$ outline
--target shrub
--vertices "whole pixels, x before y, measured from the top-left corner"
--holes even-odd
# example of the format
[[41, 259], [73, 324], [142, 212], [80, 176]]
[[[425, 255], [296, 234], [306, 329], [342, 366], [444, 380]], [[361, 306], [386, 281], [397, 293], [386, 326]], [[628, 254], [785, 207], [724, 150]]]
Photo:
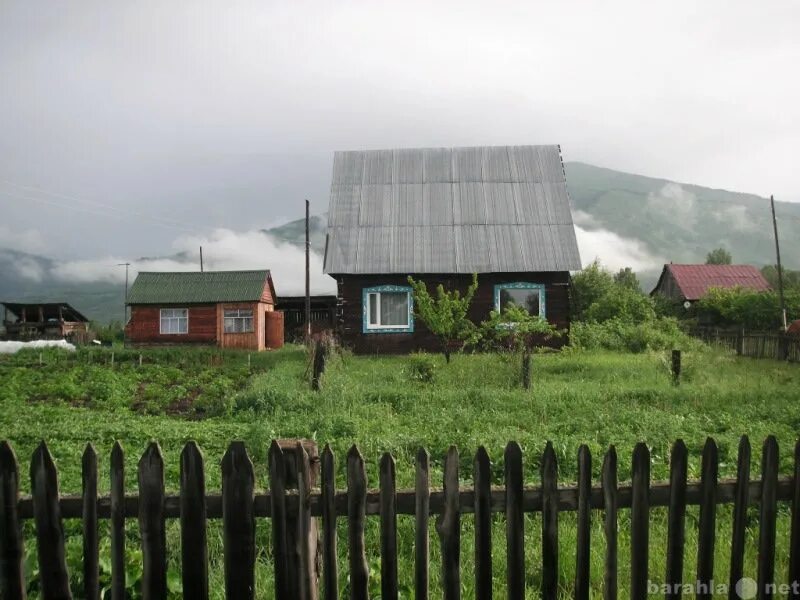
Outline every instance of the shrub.
[[650, 297], [643, 294], [637, 289], [621, 286], [617, 286], [614, 290], [598, 298], [585, 312], [585, 320], [601, 323], [613, 319], [617, 319], [628, 322], [639, 323], [655, 319], [655, 310], [653, 302]]
[[408, 360], [404, 371], [408, 379], [412, 381], [416, 381], [424, 383], [432, 383], [435, 379], [436, 364], [433, 358], [429, 355], [420, 353], [411, 356]]
[[590, 322], [577, 322], [573, 324], [570, 333], [570, 340], [573, 347], [588, 350], [603, 349], [639, 353], [650, 350], [693, 349], [701, 347], [701, 343], [683, 332], [674, 318], [661, 317], [642, 323], [630, 323], [616, 317], [602, 323]]

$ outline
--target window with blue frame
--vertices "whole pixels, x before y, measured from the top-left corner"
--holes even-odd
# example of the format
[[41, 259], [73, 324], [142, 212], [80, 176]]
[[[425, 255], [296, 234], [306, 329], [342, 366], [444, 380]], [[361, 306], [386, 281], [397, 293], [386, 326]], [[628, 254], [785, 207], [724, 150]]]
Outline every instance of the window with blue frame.
[[546, 317], [545, 288], [543, 284], [530, 283], [526, 282], [515, 282], [513, 283], [496, 284], [494, 287], [494, 300], [495, 310], [502, 312], [511, 303], [526, 310], [532, 315], [537, 316]]
[[411, 287], [405, 286], [384, 285], [375, 287], [364, 288], [362, 293], [363, 333], [386, 333], [413, 332], [414, 328], [413, 315], [413, 300]]

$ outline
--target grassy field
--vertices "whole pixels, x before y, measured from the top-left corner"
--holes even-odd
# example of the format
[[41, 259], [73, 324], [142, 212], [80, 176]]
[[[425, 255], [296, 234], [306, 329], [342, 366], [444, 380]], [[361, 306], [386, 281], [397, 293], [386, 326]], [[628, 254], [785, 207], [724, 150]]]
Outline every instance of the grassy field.
[[[442, 458], [448, 446], [456, 443], [462, 455], [462, 481], [470, 481], [474, 449], [485, 444], [493, 460], [496, 483], [502, 483], [502, 451], [509, 439], [519, 441], [525, 454], [525, 483], [538, 483], [538, 459], [547, 439], [553, 441], [558, 457], [561, 483], [575, 482], [577, 446], [585, 442], [592, 451], [594, 479], [598, 480], [602, 454], [611, 443], [618, 447], [621, 480], [627, 479], [634, 442], [645, 441], [651, 447], [653, 479], [667, 479], [670, 444], [681, 437], [690, 450], [689, 477], [699, 478], [700, 452], [707, 435], [720, 445], [720, 477], [734, 476], [738, 436], [748, 433], [753, 444], [753, 477], [759, 476], [761, 441], [773, 433], [781, 445], [781, 474], [791, 473], [791, 451], [800, 428], [800, 366], [738, 358], [714, 351], [684, 353], [684, 382], [678, 387], [671, 385], [666, 354], [623, 354], [569, 351], [534, 356], [534, 387], [528, 392], [519, 389], [517, 360], [495, 355], [458, 355], [449, 366], [438, 356], [392, 357], [336, 357], [330, 364], [321, 393], [310, 392], [306, 379], [307, 360], [303, 348], [289, 347], [277, 352], [254, 355], [248, 367], [246, 355], [194, 350], [147, 352], [140, 368], [137, 353], [116, 352], [113, 370], [108, 351], [80, 352], [71, 356], [50, 352], [23, 355], [0, 358], [0, 438], [12, 440], [25, 475], [30, 454], [41, 439], [46, 439], [58, 465], [62, 493], [80, 492], [80, 455], [89, 440], [100, 452], [101, 494], [108, 491], [108, 454], [115, 439], [127, 449], [126, 474], [130, 490], [136, 486], [136, 463], [148, 440], [159, 439], [165, 458], [168, 490], [178, 489], [179, 452], [185, 440], [196, 439], [206, 455], [208, 490], [220, 489], [219, 461], [229, 440], [244, 439], [254, 460], [259, 488], [266, 486], [266, 446], [275, 437], [306, 437], [330, 444], [340, 459], [354, 442], [365, 457], [371, 486], [377, 483], [377, 462], [382, 452], [391, 450], [397, 461], [398, 487], [410, 487], [413, 482], [413, 456], [420, 445], [431, 451], [434, 484], [440, 485]], [[574, 515], [560, 516], [561, 580], [565, 597], [570, 594], [574, 572]], [[413, 595], [413, 535], [411, 518], [399, 518], [400, 576], [404, 597]], [[526, 521], [528, 587], [533, 598], [537, 595], [540, 565], [538, 516], [527, 516]], [[666, 530], [664, 510], [653, 510], [650, 571], [655, 581], [663, 579]], [[269, 551], [269, 523], [259, 522], [259, 561], [257, 584], [259, 597], [271, 597], [272, 572]], [[725, 506], [718, 511], [717, 580], [727, 581], [731, 510]], [[463, 517], [462, 568], [465, 598], [473, 594], [469, 574], [473, 572], [471, 516]], [[593, 593], [601, 595], [604, 544], [600, 519], [593, 519]], [[217, 524], [210, 531], [211, 578], [216, 597], [222, 597], [221, 540]], [[78, 523], [68, 523], [68, 550], [75, 589], [80, 591], [80, 539]], [[379, 594], [378, 522], [369, 518], [368, 533], [372, 592]], [[781, 509], [778, 531], [778, 579], [784, 579], [788, 557], [788, 509]], [[694, 579], [697, 510], [688, 511], [685, 580]], [[504, 583], [504, 522], [495, 520], [495, 587], [500, 594]], [[628, 586], [627, 512], [620, 517], [620, 585]], [[169, 528], [174, 593], [179, 593], [179, 529], [173, 522]], [[746, 573], [755, 578], [757, 510], [752, 512]], [[347, 587], [346, 548], [340, 543], [342, 590]], [[132, 595], [140, 572], [133, 553], [129, 578]], [[29, 543], [29, 575], [34, 575], [35, 553]], [[338, 460], [338, 487], [344, 487], [343, 460]], [[438, 545], [432, 529], [432, 560], [438, 561]], [[131, 522], [129, 548], [135, 548], [136, 524]]]

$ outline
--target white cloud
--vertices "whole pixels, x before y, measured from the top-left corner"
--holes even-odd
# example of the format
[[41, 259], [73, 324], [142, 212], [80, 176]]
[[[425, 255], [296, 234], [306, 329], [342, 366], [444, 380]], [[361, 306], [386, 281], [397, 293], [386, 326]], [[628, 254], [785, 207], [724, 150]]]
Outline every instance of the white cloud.
[[19, 258], [15, 258], [10, 262], [12, 267], [20, 276], [40, 283], [43, 279], [45, 274], [45, 269], [42, 263], [32, 258], [27, 257]]
[[583, 264], [585, 266], [597, 259], [605, 266], [612, 270], [617, 270], [624, 267], [630, 267], [635, 271], [641, 271], [659, 268], [665, 261], [653, 255], [641, 241], [637, 240], [624, 238], [613, 232], [604, 229], [588, 230], [576, 224], [575, 228], [579, 249]]
[[[270, 269], [278, 295], [299, 295], [304, 293], [304, 278], [305, 258], [304, 251], [296, 246], [276, 241], [273, 237], [259, 230], [240, 232], [224, 229], [216, 229], [208, 235], [182, 236], [172, 243], [177, 255], [172, 257], [131, 260], [115, 256], [93, 259], [65, 261], [57, 263], [52, 269], [51, 276], [58, 279], [81, 282], [104, 281], [122, 283], [125, 277], [125, 268], [116, 265], [126, 262], [131, 262], [130, 278], [132, 282], [138, 271], [188, 271], [199, 270], [199, 246], [203, 247], [205, 270]], [[336, 291], [335, 281], [322, 273], [322, 256], [312, 252], [311, 259], [311, 291], [315, 294], [330, 294]]]
[[650, 209], [665, 216], [671, 221], [690, 231], [694, 230], [697, 220], [696, 202], [697, 198], [694, 193], [686, 191], [679, 183], [669, 182], [662, 187], [657, 193], [649, 193], [647, 202]]

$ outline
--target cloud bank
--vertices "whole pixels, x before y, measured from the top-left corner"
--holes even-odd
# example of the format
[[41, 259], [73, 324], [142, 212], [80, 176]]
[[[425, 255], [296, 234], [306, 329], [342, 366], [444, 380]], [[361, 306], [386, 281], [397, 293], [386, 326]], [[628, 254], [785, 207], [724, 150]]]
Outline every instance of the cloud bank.
[[[303, 250], [291, 244], [281, 242], [260, 230], [238, 232], [227, 229], [217, 229], [206, 235], [181, 236], [173, 242], [174, 256], [132, 259], [114, 255], [93, 259], [54, 261], [50, 267], [34, 262], [19, 269], [19, 274], [36, 281], [42, 281], [46, 276], [58, 280], [83, 283], [103, 281], [113, 283], [124, 283], [125, 269], [119, 263], [131, 262], [130, 271], [131, 282], [139, 271], [190, 271], [199, 270], [199, 247], [203, 247], [205, 270], [225, 270], [270, 269], [278, 295], [300, 295], [304, 293], [304, 276], [305, 256]], [[311, 291], [315, 294], [331, 294], [336, 292], [335, 280], [322, 273], [324, 259], [319, 254], [311, 252]]]

